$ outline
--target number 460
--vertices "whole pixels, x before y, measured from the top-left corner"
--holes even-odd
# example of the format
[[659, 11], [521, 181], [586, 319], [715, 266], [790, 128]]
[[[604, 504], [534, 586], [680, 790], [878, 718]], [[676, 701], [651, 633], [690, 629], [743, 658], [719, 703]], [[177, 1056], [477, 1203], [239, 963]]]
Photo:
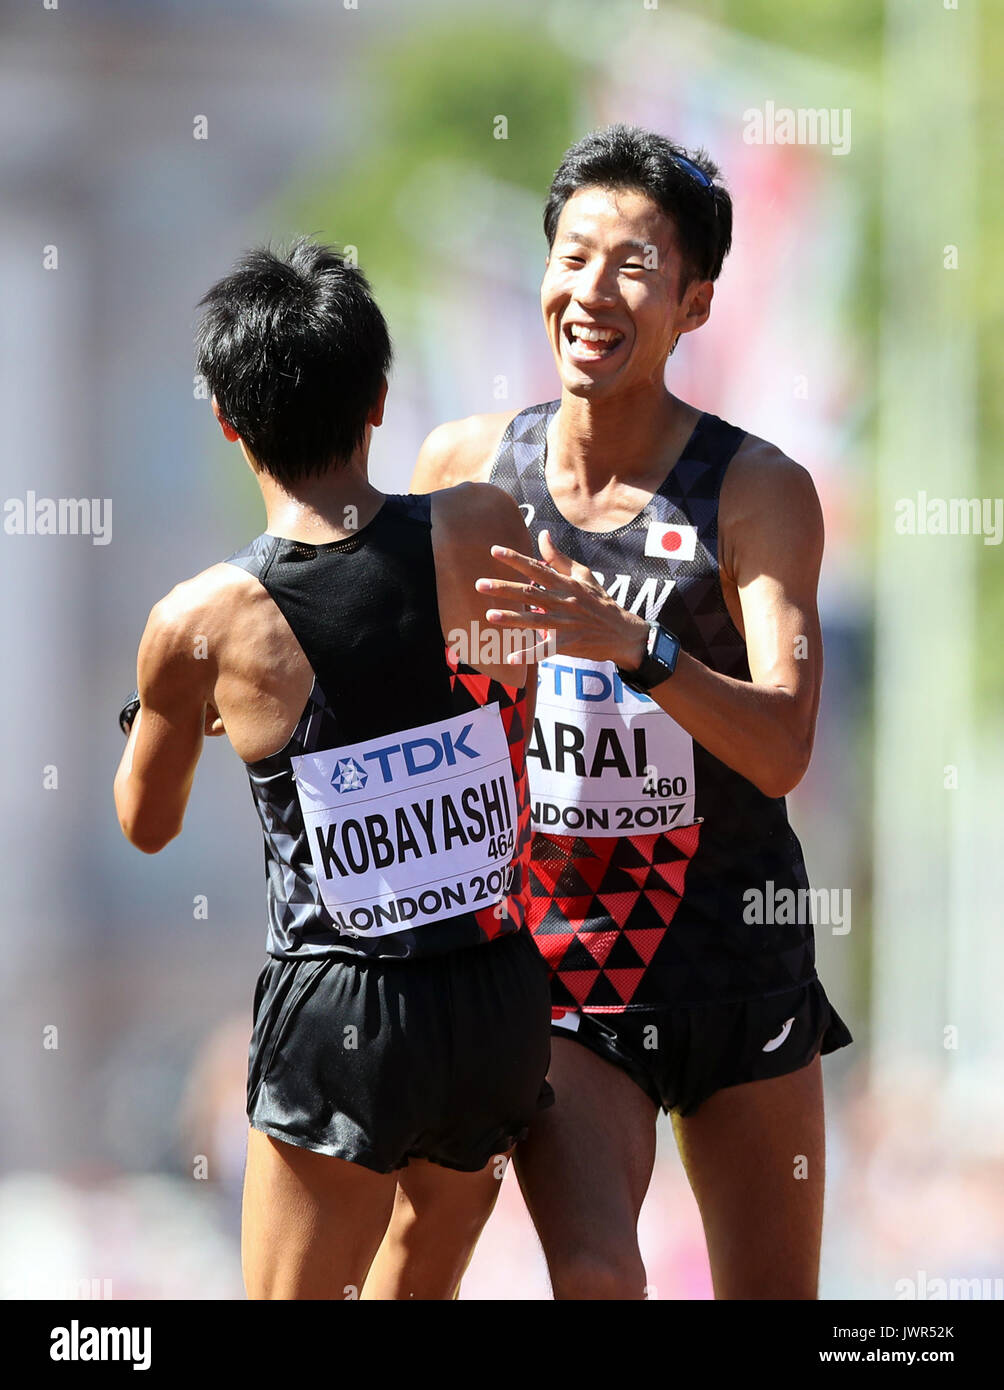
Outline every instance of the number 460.
[[672, 796], [681, 797], [686, 795], [688, 787], [687, 780], [684, 776], [668, 777], [659, 777], [657, 767], [648, 764], [645, 768], [645, 780], [643, 784], [643, 794], [653, 797], [668, 798]]

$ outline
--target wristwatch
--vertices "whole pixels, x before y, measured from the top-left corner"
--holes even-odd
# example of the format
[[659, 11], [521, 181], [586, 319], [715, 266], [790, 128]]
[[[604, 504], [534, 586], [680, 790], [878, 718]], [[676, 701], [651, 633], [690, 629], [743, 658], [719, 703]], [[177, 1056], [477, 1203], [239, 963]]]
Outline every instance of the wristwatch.
[[617, 668], [623, 682], [631, 689], [644, 694], [673, 675], [681, 645], [679, 639], [656, 622], [651, 622], [644, 656], [640, 666], [634, 671]]
[[140, 707], [140, 699], [138, 690], [134, 690], [126, 699], [119, 715], [119, 723], [123, 733], [128, 737]]

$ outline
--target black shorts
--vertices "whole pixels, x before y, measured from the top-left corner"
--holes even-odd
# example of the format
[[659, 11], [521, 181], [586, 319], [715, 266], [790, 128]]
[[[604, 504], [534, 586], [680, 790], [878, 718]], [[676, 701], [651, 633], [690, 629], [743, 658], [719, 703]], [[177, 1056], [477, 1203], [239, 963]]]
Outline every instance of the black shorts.
[[816, 979], [794, 989], [741, 1001], [663, 1007], [602, 1014], [555, 1008], [551, 1035], [575, 1040], [628, 1074], [665, 1113], [692, 1114], [704, 1100], [722, 1088], [788, 1074], [808, 1065], [818, 1053], [826, 1054], [853, 1042], [849, 1031], [830, 1004], [820, 982]]
[[550, 1050], [550, 998], [547, 969], [527, 930], [488, 943], [428, 958], [397, 960], [324, 958], [294, 961], [269, 957], [256, 986], [247, 1090], [247, 1114], [252, 1127], [274, 1138], [386, 1173], [406, 1166], [410, 1158], [422, 1158], [459, 1171], [478, 1171], [522, 1137], [538, 1109], [554, 1102], [546, 1079]]

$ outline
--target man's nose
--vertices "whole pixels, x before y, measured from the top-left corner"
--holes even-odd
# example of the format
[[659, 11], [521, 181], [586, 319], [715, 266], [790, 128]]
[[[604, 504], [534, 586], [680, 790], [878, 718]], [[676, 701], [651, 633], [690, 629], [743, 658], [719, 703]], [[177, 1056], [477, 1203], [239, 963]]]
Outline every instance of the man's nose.
[[601, 262], [596, 263], [584, 269], [578, 280], [575, 297], [585, 308], [601, 304], [608, 305], [617, 301], [619, 297], [617, 286], [616, 273]]

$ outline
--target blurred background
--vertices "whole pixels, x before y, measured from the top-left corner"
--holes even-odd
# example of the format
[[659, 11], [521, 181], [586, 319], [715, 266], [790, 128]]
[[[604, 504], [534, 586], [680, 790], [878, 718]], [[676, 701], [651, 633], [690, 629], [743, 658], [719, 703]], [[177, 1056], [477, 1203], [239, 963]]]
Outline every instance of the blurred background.
[[[1000, 526], [971, 531], [1002, 506], [1002, 270], [989, 258], [1004, 229], [997, 151], [1004, 23], [996, 6], [918, 7], [909, 0], [601, 0], [460, 3], [385, 0], [43, 0], [0, 4], [0, 379], [4, 692], [0, 1130], [0, 1289], [4, 1297], [241, 1299], [238, 1235], [245, 1138], [244, 1085], [253, 986], [264, 955], [261, 837], [241, 765], [224, 740], [207, 743], [182, 837], [153, 859], [129, 848], [118, 830], [110, 788], [123, 743], [115, 721], [149, 607], [177, 581], [226, 556], [264, 528], [257, 490], [237, 451], [224, 446], [191, 364], [195, 302], [247, 244], [307, 232], [355, 249], [390, 323], [397, 351], [387, 415], [371, 455], [377, 486], [403, 492], [424, 434], [445, 419], [551, 400], [559, 391], [539, 312], [543, 195], [565, 146], [590, 128], [618, 119], [643, 124], [712, 153], [734, 195], [735, 239], [706, 328], [683, 340], [667, 374], [674, 393], [776, 443], [813, 473], [828, 527], [821, 597], [827, 667], [813, 767], [789, 802], [814, 886], [851, 895], [850, 929], [817, 926], [819, 974], [857, 1041], [826, 1061], [829, 1175], [821, 1293], [824, 1298], [920, 1297], [933, 1279], [983, 1281], [971, 1296], [1004, 1296], [1004, 1060], [1001, 813], [1004, 735]], [[641, 1229], [653, 1299], [711, 1297], [700, 1222], [666, 1122]], [[464, 1298], [545, 1299], [545, 1266], [511, 1173], [461, 1292]], [[19, 534], [17, 510], [43, 498], [104, 499], [106, 536]], [[939, 535], [933, 502], [975, 498], [966, 528]], [[790, 141], [780, 111], [827, 112]]]

